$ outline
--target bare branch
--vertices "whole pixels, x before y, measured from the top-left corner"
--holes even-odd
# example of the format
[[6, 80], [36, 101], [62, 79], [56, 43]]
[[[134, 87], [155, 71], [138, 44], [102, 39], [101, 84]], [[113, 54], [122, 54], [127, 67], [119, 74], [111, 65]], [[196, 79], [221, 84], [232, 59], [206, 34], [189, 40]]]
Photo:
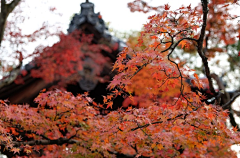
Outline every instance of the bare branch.
[[15, 141], [11, 142], [15, 145], [14, 146], [18, 147], [22, 145], [31, 145], [29, 146], [36, 145], [55, 145], [53, 144], [58, 145], [62, 145], [66, 143], [71, 144], [79, 143], [79, 141], [72, 139], [62, 138], [58, 138], [60, 139], [50, 140], [35, 140], [24, 142], [19, 142]]
[[[189, 112], [185, 114], [180, 114], [172, 118], [169, 118], [165, 121], [169, 121], [174, 120], [183, 116], [185, 117], [193, 112], [198, 110], [201, 106], [198, 107]], [[162, 121], [158, 121], [150, 123], [143, 125], [140, 126], [139, 124], [137, 127], [131, 129], [131, 131], [134, 131], [141, 128], [145, 128], [153, 124], [159, 124], [164, 122]]]
[[227, 103], [222, 106], [223, 109], [230, 109], [231, 104], [233, 103], [238, 96], [240, 96], [240, 92], [239, 92], [235, 94]]
[[223, 99], [223, 104], [227, 102], [229, 99], [230, 101], [230, 98], [229, 93], [225, 91], [225, 88], [223, 82], [219, 77], [217, 74], [213, 73], [212, 72], [211, 76], [217, 83], [219, 90], [223, 90], [224, 91], [222, 99]]
[[203, 44], [205, 33], [206, 28], [207, 24], [208, 5], [208, 0], [202, 0], [201, 3], [202, 3], [203, 17], [203, 24], [201, 29], [201, 33], [199, 38], [198, 41], [198, 45], [197, 47], [198, 53], [200, 56], [202, 60], [205, 70], [206, 75], [209, 83], [210, 90], [213, 94], [217, 94], [216, 93], [214, 89], [212, 79], [210, 74], [210, 70], [208, 64], [207, 58], [204, 54], [203, 49]]
[[230, 122], [232, 126], [237, 128], [237, 131], [240, 131], [240, 129], [238, 123], [236, 123], [233, 113], [234, 113], [233, 110], [230, 110], [229, 112], [229, 116]]
[[1, 5], [0, 20], [0, 47], [1, 45], [1, 44], [4, 34], [5, 27], [8, 16], [14, 9], [18, 4], [21, 0], [13, 0], [10, 4], [6, 4], [6, 1], [5, 0], [1, 0]]
[[9, 4], [8, 5], [8, 12], [11, 13], [21, 0], [14, 0]]

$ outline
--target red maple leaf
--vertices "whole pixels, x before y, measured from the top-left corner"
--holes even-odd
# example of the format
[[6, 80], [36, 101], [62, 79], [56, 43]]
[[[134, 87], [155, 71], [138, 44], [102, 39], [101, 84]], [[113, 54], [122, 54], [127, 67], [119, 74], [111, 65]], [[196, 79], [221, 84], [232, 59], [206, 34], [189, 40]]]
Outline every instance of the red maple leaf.
[[170, 8], [171, 7], [167, 4], [165, 4], [164, 7], [165, 10], [169, 10]]

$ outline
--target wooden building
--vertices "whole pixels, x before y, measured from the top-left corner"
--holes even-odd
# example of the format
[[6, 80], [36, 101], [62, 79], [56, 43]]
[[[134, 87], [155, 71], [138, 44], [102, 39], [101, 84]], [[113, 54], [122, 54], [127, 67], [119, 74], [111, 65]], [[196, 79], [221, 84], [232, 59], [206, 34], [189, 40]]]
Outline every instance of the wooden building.
[[[100, 52], [105, 56], [110, 57], [111, 61], [105, 64], [101, 74], [105, 75], [109, 75], [109, 79], [113, 77], [114, 73], [111, 74], [112, 64], [116, 59], [118, 53], [125, 47], [125, 43], [117, 38], [113, 36], [109, 33], [108, 29], [104, 21], [101, 17], [99, 13], [94, 13], [94, 4], [87, 1], [81, 4], [81, 11], [79, 14], [75, 14], [71, 21], [69, 26], [68, 33], [70, 33], [76, 30], [80, 30], [86, 34], [93, 34], [93, 39], [92, 43], [98, 44], [97, 43], [102, 40], [107, 41], [107, 45], [115, 45], [114, 51], [113, 49], [111, 53], [103, 50]], [[28, 64], [23, 67], [23, 70], [26, 70], [27, 74], [23, 75], [19, 73], [12, 73], [7, 77], [0, 81], [0, 99], [9, 99], [10, 103], [19, 104], [23, 104], [27, 103], [34, 107], [33, 100], [39, 93], [42, 89], [50, 87], [57, 83], [57, 81], [49, 83], [47, 83], [41, 78], [36, 78], [32, 77], [30, 71], [37, 68], [37, 66], [33, 64]], [[106, 88], [109, 83], [110, 82], [102, 83], [97, 80], [92, 81], [91, 78], [94, 78], [95, 74], [91, 67], [83, 65], [83, 70], [81, 73], [82, 79], [76, 82], [79, 84], [69, 84], [66, 89], [74, 94], [82, 93], [88, 91], [91, 97], [95, 98], [96, 102], [100, 101], [102, 100], [102, 96], [107, 94]], [[18, 84], [14, 81], [20, 76], [23, 81], [23, 84]], [[90, 76], [87, 80], [86, 75]], [[90, 59], [88, 62], [92, 62]]]

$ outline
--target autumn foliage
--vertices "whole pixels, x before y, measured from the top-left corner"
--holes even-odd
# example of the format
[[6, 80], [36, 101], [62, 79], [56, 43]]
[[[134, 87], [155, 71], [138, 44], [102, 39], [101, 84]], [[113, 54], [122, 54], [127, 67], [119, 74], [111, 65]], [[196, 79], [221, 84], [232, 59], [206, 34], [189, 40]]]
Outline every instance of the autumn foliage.
[[[2, 120], [1, 129], [1, 143], [6, 145], [8, 149], [17, 154], [21, 152], [25, 152], [32, 155], [32, 156], [42, 150], [44, 157], [51, 157], [51, 155], [59, 155], [86, 156], [109, 157], [113, 153], [122, 153], [126, 155], [134, 155], [155, 156], [159, 155], [164, 156], [176, 156], [183, 155], [195, 157], [199, 155], [212, 156], [235, 155], [229, 148], [231, 145], [238, 142], [239, 135], [226, 127], [225, 123], [228, 113], [217, 106], [200, 104], [194, 107], [187, 107], [186, 101], [179, 103], [179, 107], [185, 105], [185, 110], [180, 112], [178, 106], [172, 106], [165, 104], [150, 106], [146, 108], [135, 109], [129, 108], [126, 111], [122, 110], [114, 111], [105, 116], [101, 116], [96, 108], [89, 106], [93, 101], [85, 95], [74, 96], [68, 92], [54, 91], [41, 93], [35, 100], [39, 105], [39, 108], [34, 109], [27, 106], [13, 105], [10, 106], [2, 101], [1, 106]], [[23, 141], [28, 138], [28, 142]]]
[[[140, 34], [137, 44], [132, 47], [126, 47], [118, 56], [112, 70], [117, 72], [108, 87], [112, 92], [108, 95], [103, 97], [103, 104], [97, 103], [85, 93], [74, 96], [69, 92], [57, 90], [51, 91], [42, 91], [35, 100], [38, 105], [37, 109], [24, 105], [12, 105], [5, 100], [0, 102], [0, 137], [1, 151], [9, 152], [16, 156], [47, 157], [115, 157], [121, 155], [136, 157], [144, 156], [149, 157], [236, 157], [236, 153], [231, 150], [231, 145], [240, 143], [240, 136], [237, 127], [229, 128], [225, 125], [229, 115], [228, 104], [220, 105], [218, 93], [214, 88], [208, 64], [208, 57], [214, 56], [215, 51], [224, 52], [224, 48], [211, 47], [205, 52], [209, 40], [217, 43], [231, 44], [235, 42], [239, 28], [234, 28], [225, 21], [232, 20], [227, 8], [239, 4], [235, 1], [212, 1], [202, 0], [201, 5], [193, 9], [190, 4], [173, 11], [168, 4], [154, 8], [141, 0], [137, 0], [129, 4], [132, 11], [141, 11], [146, 12], [154, 10], [160, 13], [149, 17], [149, 22], [144, 25], [144, 29]], [[72, 36], [61, 35], [61, 41], [52, 47], [44, 48], [36, 60], [38, 68], [32, 72], [32, 76], [44, 78], [47, 82], [58, 81], [66, 81], [81, 69], [86, 57], [90, 57], [100, 65], [109, 60], [101, 56], [100, 49], [109, 50], [101, 44], [95, 45], [91, 43], [91, 36], [79, 33]], [[205, 69], [207, 81], [201, 80], [193, 70], [181, 64], [171, 56], [177, 48], [185, 50], [194, 49], [201, 58]], [[199, 88], [207, 87], [214, 96], [216, 101], [209, 105], [202, 101], [207, 97], [199, 91], [195, 92], [191, 91], [190, 84], [185, 81], [189, 78], [192, 85]], [[115, 98], [120, 95], [126, 98], [122, 107], [114, 111], [110, 111]], [[109, 113], [104, 115], [100, 113], [100, 109], [109, 109]], [[214, 13], [213, 6], [220, 8], [220, 13]], [[57, 69], [58, 65], [65, 65], [64, 69]], [[215, 14], [219, 14], [220, 19], [214, 18]], [[223, 26], [222, 30], [216, 29]], [[81, 37], [81, 42], [77, 41]], [[230, 29], [233, 33], [226, 30]], [[220, 38], [215, 40], [216, 36]]]
[[32, 65], [36, 65], [36, 68], [31, 70], [31, 76], [44, 79], [45, 82], [50, 83], [56, 81], [58, 82], [58, 88], [62, 87], [63, 89], [68, 84], [81, 79], [81, 71], [87, 66], [92, 68], [93, 73], [97, 75], [96, 80], [100, 80], [102, 81], [105, 79], [101, 78], [106, 76], [100, 76], [100, 73], [105, 65], [106, 62], [111, 62], [109, 58], [102, 55], [100, 51], [104, 50], [110, 53], [112, 52], [109, 46], [102, 44], [92, 44], [93, 39], [93, 35], [86, 35], [80, 31], [76, 31], [67, 35], [61, 34], [59, 42], [50, 47], [40, 48], [34, 52], [39, 55], [33, 61]]

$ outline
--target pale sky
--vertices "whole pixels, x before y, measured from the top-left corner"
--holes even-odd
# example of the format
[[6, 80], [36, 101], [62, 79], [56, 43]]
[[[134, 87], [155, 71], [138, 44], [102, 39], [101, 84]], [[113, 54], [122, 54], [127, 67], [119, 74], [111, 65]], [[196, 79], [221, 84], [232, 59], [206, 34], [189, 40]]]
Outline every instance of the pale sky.
[[[62, 0], [44, 0], [38, 1], [34, 0], [26, 0], [29, 6], [27, 10], [27, 15], [33, 17], [34, 21], [30, 24], [26, 24], [25, 30], [29, 31], [34, 30], [34, 28], [40, 25], [42, 21], [46, 20], [54, 22], [58, 22], [62, 23], [63, 31], [67, 29], [70, 21], [71, 16], [75, 13], [80, 13], [80, 4], [86, 0], [68, 0], [70, 1]], [[147, 21], [147, 17], [152, 14], [136, 13], [138, 12], [132, 13], [127, 7], [127, 3], [134, 1], [132, 0], [88, 0], [95, 4], [95, 13], [100, 12], [104, 21], [106, 22], [110, 22], [110, 27], [115, 29], [119, 31], [140, 30]], [[151, 4], [156, 6], [168, 3], [171, 7], [171, 9], [175, 9], [183, 4], [188, 5], [191, 3], [193, 7], [198, 4], [201, 0], [183, 0], [185, 1], [177, 0], [148, 0]], [[57, 18], [49, 16], [47, 13], [49, 13], [47, 6], [56, 6], [57, 12], [62, 13], [62, 16]]]

